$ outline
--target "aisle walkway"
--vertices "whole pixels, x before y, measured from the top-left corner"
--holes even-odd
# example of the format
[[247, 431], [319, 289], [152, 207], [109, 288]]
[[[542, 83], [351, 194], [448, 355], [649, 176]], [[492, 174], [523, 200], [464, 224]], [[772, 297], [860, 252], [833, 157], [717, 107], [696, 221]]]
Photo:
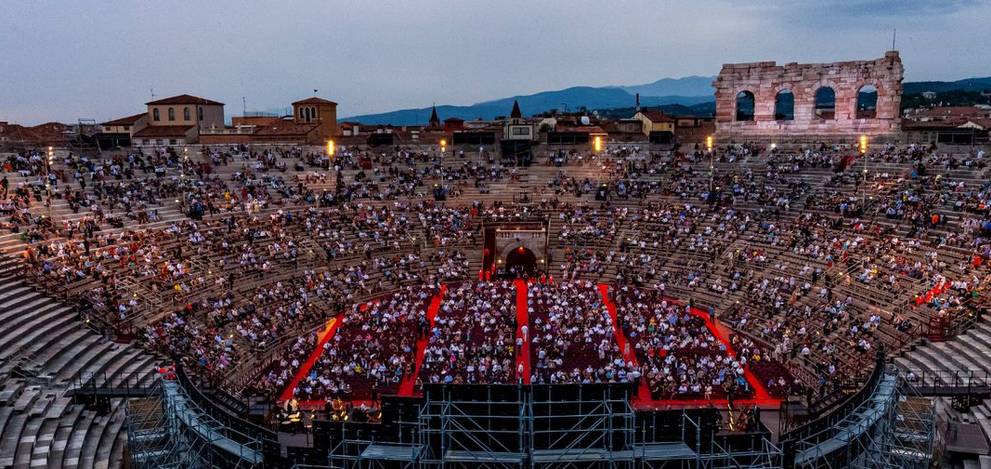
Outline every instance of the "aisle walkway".
[[318, 339], [315, 347], [307, 359], [296, 373], [291, 381], [281, 394], [279, 401], [282, 402], [292, 399], [295, 388], [307, 375], [320, 357], [323, 351], [325, 344], [334, 337], [341, 321], [336, 318], [331, 318], [327, 323], [324, 329], [318, 333]]
[[[631, 362], [636, 366], [640, 366], [635, 353], [618, 323], [618, 315], [616, 306], [609, 296], [609, 286], [605, 284], [599, 284], [598, 288], [604, 303], [610, 316], [616, 341], [623, 354], [624, 361]], [[650, 400], [650, 392], [645, 379], [641, 380], [637, 392], [636, 400]]]
[[412, 374], [404, 378], [398, 390], [398, 396], [414, 396], [416, 382], [419, 376], [425, 354], [425, 350], [428, 344], [429, 337], [434, 326], [437, 314], [447, 290], [447, 285], [441, 285], [440, 290], [431, 300], [427, 310], [427, 315], [428, 327], [427, 334], [417, 339], [414, 370]]
[[[727, 399], [670, 399], [654, 400], [645, 379], [640, 382], [637, 395], [633, 402], [636, 407], [646, 409], [658, 409], [688, 407], [696, 407], [711, 404], [721, 407], [728, 405]], [[624, 359], [638, 364], [635, 352], [631, 346], [627, 346], [628, 342], [618, 322], [618, 313], [615, 303], [608, 297], [609, 285], [599, 283], [598, 287], [606, 307], [611, 317], [617, 344], [623, 352]], [[754, 397], [747, 399], [735, 399], [735, 403], [748, 405], [755, 404], [764, 407], [774, 407], [780, 405], [781, 400], [770, 395], [763, 384], [748, 368], [745, 372], [745, 377], [754, 392]], [[736, 353], [727, 339], [732, 330], [723, 325], [712, 321], [708, 313], [697, 308], [691, 308], [691, 314], [702, 319], [710, 333], [726, 346], [728, 355], [735, 357]], [[670, 302], [679, 303], [676, 299], [665, 298]]]
[[[516, 366], [518, 371], [523, 364], [523, 374], [522, 378], [523, 384], [531, 384], [531, 378], [530, 333], [528, 310], [528, 287], [526, 282], [520, 278], [514, 281], [517, 290], [516, 303], [516, 312], [517, 322], [516, 339], [522, 339], [522, 345], [516, 353]], [[527, 337], [523, 337], [523, 327], [525, 324], [527, 328]], [[517, 383], [521, 377], [517, 376]]]

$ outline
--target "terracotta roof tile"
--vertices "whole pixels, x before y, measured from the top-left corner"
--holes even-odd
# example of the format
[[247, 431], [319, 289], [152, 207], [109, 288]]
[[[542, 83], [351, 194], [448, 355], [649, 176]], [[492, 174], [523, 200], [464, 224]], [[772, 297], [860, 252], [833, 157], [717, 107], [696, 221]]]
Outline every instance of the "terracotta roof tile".
[[180, 95], [147, 102], [146, 105], [170, 105], [187, 104], [210, 105], [223, 105], [223, 103], [207, 99], [186, 94]]

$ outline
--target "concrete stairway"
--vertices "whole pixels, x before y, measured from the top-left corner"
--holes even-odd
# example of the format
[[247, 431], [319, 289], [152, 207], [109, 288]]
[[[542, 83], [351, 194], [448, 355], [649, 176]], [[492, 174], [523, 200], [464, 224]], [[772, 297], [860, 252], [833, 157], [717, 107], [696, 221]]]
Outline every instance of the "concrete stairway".
[[896, 364], [904, 370], [912, 371], [918, 374], [922, 372], [950, 371], [973, 372], [982, 374], [991, 373], [991, 322], [983, 320], [976, 323], [965, 333], [945, 342], [929, 342], [919, 346], [895, 359]]
[[76, 383], [95, 377], [98, 386], [124, 382], [149, 384], [157, 379], [156, 358], [134, 346], [114, 343], [88, 329], [78, 318], [73, 308], [30, 287], [16, 275], [16, 266], [8, 259], [0, 262], [0, 467], [21, 469], [36, 468], [93, 468], [122, 467], [126, 435], [124, 427], [124, 402], [120, 399], [112, 399], [109, 412], [100, 413], [75, 403], [67, 393]]

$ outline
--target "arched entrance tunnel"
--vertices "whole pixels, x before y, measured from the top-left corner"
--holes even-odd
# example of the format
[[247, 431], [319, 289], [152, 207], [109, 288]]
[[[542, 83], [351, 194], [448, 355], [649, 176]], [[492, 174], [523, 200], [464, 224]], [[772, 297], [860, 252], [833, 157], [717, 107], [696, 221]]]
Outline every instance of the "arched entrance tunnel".
[[507, 254], [505, 262], [505, 275], [515, 278], [524, 276], [531, 277], [535, 275], [537, 271], [537, 257], [533, 251], [521, 245], [517, 248], [513, 249]]

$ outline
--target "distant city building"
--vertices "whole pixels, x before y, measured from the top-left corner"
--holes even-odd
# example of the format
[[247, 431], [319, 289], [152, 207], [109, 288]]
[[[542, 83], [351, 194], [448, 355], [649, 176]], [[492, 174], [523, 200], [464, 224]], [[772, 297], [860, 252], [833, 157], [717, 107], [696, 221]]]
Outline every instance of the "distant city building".
[[101, 125], [102, 129], [97, 137], [102, 147], [130, 146], [178, 146], [190, 144], [220, 144], [287, 143], [323, 145], [327, 140], [340, 134], [337, 121], [337, 103], [318, 97], [311, 97], [292, 103], [293, 112], [291, 116], [258, 113], [232, 117], [232, 126], [225, 126], [224, 103], [185, 94], [146, 103], [146, 112], [105, 122]]
[[223, 129], [225, 124], [224, 104], [208, 99], [184, 94], [145, 103], [147, 107], [145, 118], [127, 117], [105, 123], [100, 139], [114, 139], [113, 134], [122, 136], [125, 125], [130, 129], [130, 144], [137, 146], [173, 146], [197, 143], [201, 132], [206, 129]]
[[641, 130], [651, 143], [671, 143], [674, 139], [675, 123], [675, 119], [660, 111], [652, 110], [640, 110], [632, 117], [642, 122]]
[[917, 109], [907, 112], [902, 123], [902, 129], [907, 140], [914, 142], [955, 144], [968, 145], [988, 143], [991, 129], [991, 106], [938, 106], [930, 108]]

